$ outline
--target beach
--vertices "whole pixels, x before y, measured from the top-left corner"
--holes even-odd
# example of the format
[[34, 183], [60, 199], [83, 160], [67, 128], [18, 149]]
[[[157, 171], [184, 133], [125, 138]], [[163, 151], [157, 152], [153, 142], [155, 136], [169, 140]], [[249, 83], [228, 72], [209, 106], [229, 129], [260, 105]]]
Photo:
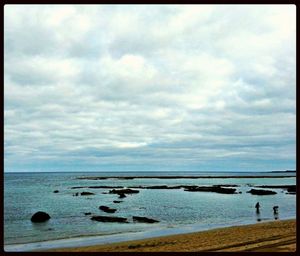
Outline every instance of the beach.
[[121, 252], [125, 251], [130, 252], [190, 252], [211, 251], [234, 252], [242, 251], [265, 252], [292, 252], [296, 251], [296, 220], [284, 220], [280, 221], [273, 221], [248, 225], [214, 229], [212, 230], [186, 234], [176, 235], [154, 238], [126, 242], [80, 247], [53, 249], [50, 251], [65, 252]]

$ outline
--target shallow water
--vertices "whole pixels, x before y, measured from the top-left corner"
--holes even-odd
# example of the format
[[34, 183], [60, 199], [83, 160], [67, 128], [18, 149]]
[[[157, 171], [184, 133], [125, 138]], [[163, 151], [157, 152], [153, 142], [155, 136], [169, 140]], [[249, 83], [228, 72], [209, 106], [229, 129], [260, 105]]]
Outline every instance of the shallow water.
[[[224, 179], [220, 178], [190, 179], [150, 179], [140, 178], [129, 180], [108, 179], [104, 180], [80, 180], [75, 178], [83, 176], [136, 176], [142, 174], [137, 172], [117, 173], [100, 173], [5, 173], [4, 188], [4, 245], [10, 245], [80, 237], [99, 236], [108, 237], [108, 235], [141, 232], [155, 232], [155, 230], [179, 230], [189, 226], [196, 226], [203, 229], [247, 223], [257, 223], [254, 205], [258, 200], [261, 205], [261, 220], [270, 220], [274, 218], [272, 208], [275, 204], [279, 206], [279, 219], [296, 218], [296, 196], [287, 194], [281, 189], [271, 189], [279, 193], [275, 195], [255, 196], [245, 192], [255, 185], [296, 185], [296, 177], [286, 178], [230, 178]], [[111, 194], [102, 194], [110, 189], [71, 189], [72, 186], [91, 186], [96, 185], [117, 186], [162, 185], [213, 185], [215, 184], [234, 184], [242, 186], [236, 189], [243, 194], [220, 194], [208, 192], [188, 192], [181, 189], [141, 189], [138, 194], [129, 195], [119, 204], [114, 204], [112, 200], [119, 200], [117, 195]], [[84, 212], [90, 212], [94, 215], [105, 215], [127, 217], [130, 223], [104, 223], [91, 221], [89, 216], [85, 216]], [[40, 210], [50, 213], [51, 219], [45, 223], [35, 224], [30, 221], [31, 215]], [[157, 224], [132, 223], [132, 215], [144, 216], [160, 220]], [[168, 173], [142, 173], [143, 176], [152, 175], [212, 175], [212, 173], [198, 173], [192, 172], [186, 173], [170, 172]], [[97, 209], [101, 205], [106, 205], [117, 209], [116, 214], [107, 214]], [[214, 175], [258, 175], [258, 173], [214, 173]], [[89, 191], [96, 194], [91, 196], [71, 196], [76, 192]], [[272, 173], [272, 175], [291, 175], [291, 173]], [[57, 189], [60, 193], [52, 193]]]

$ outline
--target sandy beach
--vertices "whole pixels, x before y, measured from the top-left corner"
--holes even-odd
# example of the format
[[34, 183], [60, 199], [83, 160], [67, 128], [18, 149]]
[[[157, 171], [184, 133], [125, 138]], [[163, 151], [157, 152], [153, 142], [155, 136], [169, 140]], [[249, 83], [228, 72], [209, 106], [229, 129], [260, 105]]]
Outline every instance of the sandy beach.
[[284, 220], [282, 221], [276, 221], [240, 226], [215, 229], [207, 231], [185, 234], [146, 239], [134, 241], [115, 243], [107, 245], [99, 245], [83, 247], [56, 249], [50, 251], [89, 252], [121, 252], [125, 251], [134, 252], [187, 252], [211, 251], [234, 252], [242, 251], [265, 252], [292, 252], [296, 251], [296, 220]]

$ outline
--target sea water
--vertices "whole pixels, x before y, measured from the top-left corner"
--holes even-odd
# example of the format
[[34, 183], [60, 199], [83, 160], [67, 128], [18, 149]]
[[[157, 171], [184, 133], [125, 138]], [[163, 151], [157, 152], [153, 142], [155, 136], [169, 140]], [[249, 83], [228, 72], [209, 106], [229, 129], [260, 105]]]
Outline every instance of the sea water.
[[[60, 246], [67, 239], [73, 239], [76, 245], [78, 239], [96, 243], [101, 241], [105, 242], [134, 239], [165, 234], [172, 234], [197, 230], [204, 230], [217, 227], [237, 225], [258, 222], [254, 205], [260, 201], [261, 211], [259, 218], [263, 221], [273, 220], [273, 205], [279, 205], [279, 219], [296, 218], [296, 195], [287, 194], [283, 189], [270, 189], [278, 193], [274, 195], [258, 196], [245, 193], [254, 186], [261, 185], [296, 185], [296, 177], [286, 177], [276, 178], [272, 176], [289, 176], [293, 173], [222, 173], [180, 172], [148, 173], [135, 172], [68, 173], [4, 173], [4, 242], [6, 250], [17, 248], [19, 244], [25, 250], [27, 244], [37, 243], [42, 248], [50, 244]], [[183, 189], [141, 189], [138, 194], [129, 195], [123, 199], [118, 199], [118, 195], [105, 193], [111, 189], [92, 189], [88, 188], [70, 189], [74, 186], [120, 186], [127, 187], [131, 186], [174, 185], [216, 185], [218, 184], [229, 184], [238, 185], [237, 190], [241, 194], [221, 194], [209, 192], [188, 192]], [[129, 223], [105, 223], [92, 221], [86, 212], [90, 212], [94, 215], [118, 216], [128, 218]], [[50, 221], [42, 223], [32, 223], [30, 219], [36, 211], [46, 211], [51, 217]], [[174, 176], [223, 176], [227, 178], [201, 178], [197, 179], [185, 178], [172, 179], [142, 178], [142, 176], [156, 176]], [[100, 176], [104, 177], [115, 176], [140, 176], [140, 178], [130, 179], [113, 179], [97, 180], [77, 179], [84, 176]], [[132, 221], [132, 216], [144, 216], [161, 221], [155, 224], [137, 223]], [[118, 210], [113, 214], [105, 213], [99, 210], [99, 205], [105, 205]], [[74, 193], [84, 191], [92, 192], [96, 195], [86, 196], [73, 196]], [[246, 177], [251, 175], [264, 176], [271, 175], [267, 178], [256, 178]], [[114, 200], [123, 200], [120, 204], [113, 203]], [[244, 176], [244, 178], [229, 178], [231, 176]], [[52, 192], [59, 189], [58, 193]]]

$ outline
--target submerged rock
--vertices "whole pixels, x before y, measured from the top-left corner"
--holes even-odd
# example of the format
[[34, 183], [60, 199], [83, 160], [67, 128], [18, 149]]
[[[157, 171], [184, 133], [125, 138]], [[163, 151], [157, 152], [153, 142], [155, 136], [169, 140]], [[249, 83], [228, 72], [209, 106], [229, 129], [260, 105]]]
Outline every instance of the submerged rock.
[[58, 190], [54, 190], [53, 193], [58, 193], [60, 191]]
[[125, 188], [122, 186], [74, 186], [76, 187], [71, 187], [71, 189], [76, 189], [87, 188], [96, 189], [115, 188]]
[[213, 186], [209, 187], [193, 187], [185, 188], [184, 192], [185, 191], [192, 192], [212, 192], [226, 194], [234, 194], [236, 193], [236, 189], [232, 188], [225, 188], [218, 186]]
[[124, 223], [128, 223], [127, 218], [119, 217], [102, 216], [93, 216], [92, 215], [91, 220], [102, 222], [113, 222]]
[[292, 193], [296, 193], [296, 186], [297, 185], [293, 186], [287, 188], [287, 192]]
[[128, 188], [129, 189], [117, 189], [119, 190], [114, 189], [109, 191], [110, 194], [120, 194], [118, 195], [123, 194], [130, 194], [139, 193], [139, 190], [136, 190]]
[[147, 223], [156, 223], [160, 221], [149, 218], [145, 217], [133, 216], [132, 219], [133, 217], [133, 221]]
[[251, 193], [253, 195], [270, 195], [277, 194], [277, 192], [269, 190], [262, 190], [252, 189], [249, 191], [247, 191], [247, 193]]
[[119, 198], [125, 198], [127, 196], [123, 193], [118, 194], [119, 196]]
[[37, 212], [31, 217], [31, 221], [34, 222], [44, 222], [50, 219], [51, 218], [48, 213], [40, 211], [38, 212]]
[[90, 192], [81, 192], [80, 195], [83, 196], [92, 195], [96, 195], [94, 193]]
[[124, 201], [122, 201], [114, 200], [113, 203], [120, 203]]
[[105, 212], [110, 213], [114, 213], [118, 210], [116, 209], [114, 209], [106, 206], [100, 206], [99, 209]]
[[91, 215], [91, 212], [85, 212], [87, 213], [83, 213], [86, 215]]

